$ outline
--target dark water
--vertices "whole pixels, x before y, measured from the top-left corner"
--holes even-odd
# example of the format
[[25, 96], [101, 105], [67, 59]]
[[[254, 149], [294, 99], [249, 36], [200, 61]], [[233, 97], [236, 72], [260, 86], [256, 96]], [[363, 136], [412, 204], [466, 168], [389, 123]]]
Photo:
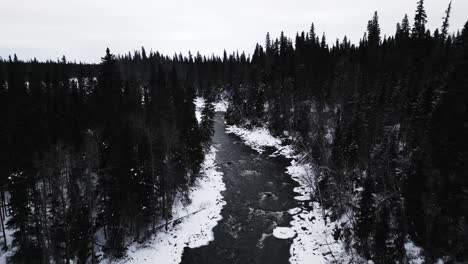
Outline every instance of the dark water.
[[291, 216], [287, 213], [288, 209], [295, 207], [294, 194], [292, 190], [295, 184], [285, 172], [285, 168], [289, 162], [282, 158], [269, 157], [270, 152], [259, 154], [241, 142], [241, 139], [234, 135], [225, 133], [224, 117], [221, 113], [217, 113], [213, 143], [218, 149], [216, 160], [221, 170], [224, 174], [224, 181], [227, 189], [223, 194], [226, 204], [222, 211], [223, 218], [214, 229], [214, 240], [209, 245], [194, 249], [185, 248], [182, 260], [183, 264], [211, 264], [218, 263], [229, 264], [233, 263], [252, 264], [274, 264], [287, 263], [290, 256], [289, 249], [292, 239], [283, 240], [275, 238], [271, 233], [276, 226], [289, 226]]

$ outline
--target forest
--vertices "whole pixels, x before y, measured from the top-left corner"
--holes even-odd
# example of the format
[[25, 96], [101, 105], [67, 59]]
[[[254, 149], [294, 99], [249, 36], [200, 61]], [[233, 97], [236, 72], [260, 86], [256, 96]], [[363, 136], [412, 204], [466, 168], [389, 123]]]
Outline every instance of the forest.
[[[468, 23], [455, 34], [449, 33], [451, 3], [447, 9], [441, 27], [432, 32], [426, 28], [427, 18], [423, 0], [419, 0], [413, 22], [405, 14], [392, 36], [382, 36], [377, 12], [368, 20], [366, 32], [356, 45], [346, 37], [329, 46], [326, 35], [318, 35], [313, 26], [291, 38], [282, 34], [276, 38], [267, 33], [264, 45], [257, 44], [252, 55], [237, 52], [221, 56], [181, 55], [166, 56], [143, 48], [128, 54], [114, 55], [107, 49], [100, 64], [86, 64], [67, 61], [66, 57], [56, 61], [21, 60], [15, 55], [0, 60], [0, 173], [1, 223], [4, 250], [15, 247], [12, 263], [98, 263], [102, 254], [117, 258], [125, 256], [128, 241], [145, 241], [149, 236], [165, 228], [172, 217], [172, 203], [177, 193], [185, 194], [198, 176], [213, 133], [213, 102], [224, 99], [230, 103], [225, 116], [228, 124], [249, 128], [264, 127], [303, 154], [316, 172], [313, 198], [332, 213], [328, 216], [336, 219], [345, 214], [351, 215], [352, 222], [336, 230], [336, 239], [341, 239], [347, 248], [376, 263], [406, 263], [404, 242], [409, 238], [423, 248], [427, 263], [434, 263], [442, 256], [447, 263], [465, 263], [468, 259], [468, 123]], [[207, 100], [200, 124], [196, 121], [194, 100], [198, 96]], [[14, 231], [12, 244], [7, 244], [5, 232], [8, 227]]]
[[[210, 63], [177, 58], [171, 59], [153, 53], [146, 57], [144, 49], [133, 56], [116, 58], [108, 49], [100, 65], [88, 65], [68, 63], [65, 57], [59, 62], [40, 63], [36, 61], [22, 62], [15, 57], [1, 63], [3, 84], [1, 92], [2, 122], [2, 180], [2, 223], [15, 229], [13, 245], [16, 249], [13, 262], [26, 263], [36, 260], [41, 263], [67, 263], [76, 258], [78, 263], [95, 262], [95, 237], [98, 233], [106, 238], [105, 253], [117, 257], [125, 253], [125, 239], [130, 236], [137, 240], [144, 240], [147, 232], [155, 232], [156, 225], [171, 218], [171, 202], [176, 192], [184, 191], [197, 177], [203, 157], [203, 153], [212, 132], [211, 120], [205, 119], [199, 126], [195, 117], [194, 103], [198, 72], [196, 65], [205, 68]], [[206, 111], [215, 111], [208, 106]]]

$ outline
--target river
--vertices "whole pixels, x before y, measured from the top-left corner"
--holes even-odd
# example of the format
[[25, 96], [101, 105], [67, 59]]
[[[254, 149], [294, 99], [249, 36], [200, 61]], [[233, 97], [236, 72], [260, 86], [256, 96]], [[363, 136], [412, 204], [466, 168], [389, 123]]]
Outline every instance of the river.
[[292, 219], [287, 210], [296, 206], [293, 189], [297, 184], [285, 172], [285, 168], [289, 165], [289, 161], [281, 157], [270, 157], [271, 151], [266, 151], [260, 154], [244, 144], [240, 138], [234, 135], [226, 133], [223, 113], [217, 112], [215, 122], [215, 132], [213, 138], [213, 145], [218, 149], [216, 161], [224, 175], [226, 190], [223, 194], [226, 204], [221, 213], [223, 218], [214, 229], [214, 239], [206, 246], [193, 249], [185, 248], [181, 263], [188, 264], [286, 264], [290, 256], [289, 249], [293, 239], [278, 239], [272, 235], [274, 228], [278, 226], [288, 226]]

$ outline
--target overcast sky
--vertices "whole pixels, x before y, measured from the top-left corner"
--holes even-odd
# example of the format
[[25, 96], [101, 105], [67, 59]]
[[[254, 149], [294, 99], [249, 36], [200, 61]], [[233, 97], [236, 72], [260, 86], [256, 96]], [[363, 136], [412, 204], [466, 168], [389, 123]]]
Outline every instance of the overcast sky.
[[[154, 49], [166, 54], [177, 52], [185, 54], [190, 50], [194, 53], [199, 50], [202, 54], [222, 54], [223, 49], [230, 51], [239, 50], [251, 53], [256, 42], [263, 44], [266, 32], [270, 32], [275, 37], [282, 31], [292, 37], [298, 31], [307, 31], [313, 21], [318, 33], [325, 32], [329, 43], [346, 35], [356, 43], [365, 31], [367, 22], [375, 10], [379, 12], [382, 34], [394, 34], [396, 23], [400, 21], [406, 12], [413, 19], [417, 0], [174, 0], [0, 0], [0, 56], [6, 58], [9, 54], [16, 53], [23, 59], [35, 57], [40, 60], [55, 59], [65, 54], [69, 59], [97, 63], [108, 45], [113, 53], [123, 53], [137, 49], [144, 45], [147, 50]], [[425, 4], [429, 22], [428, 27], [432, 30], [440, 26], [449, 0], [426, 0]], [[468, 0], [454, 0], [451, 19], [451, 31], [460, 30], [468, 19]]]

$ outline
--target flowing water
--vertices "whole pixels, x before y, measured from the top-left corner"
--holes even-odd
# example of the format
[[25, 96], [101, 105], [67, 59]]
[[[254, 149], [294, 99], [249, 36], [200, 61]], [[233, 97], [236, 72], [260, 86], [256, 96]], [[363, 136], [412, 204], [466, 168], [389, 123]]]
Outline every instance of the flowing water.
[[296, 206], [295, 195], [292, 190], [296, 185], [285, 172], [285, 168], [289, 163], [286, 159], [278, 157], [270, 157], [270, 150], [260, 154], [245, 145], [239, 137], [225, 132], [224, 117], [222, 113], [217, 113], [215, 123], [215, 133], [213, 137], [213, 144], [218, 149], [216, 161], [224, 175], [224, 180], [227, 190], [222, 193], [227, 203], [222, 210], [222, 219], [214, 229], [214, 239], [209, 245], [194, 249], [185, 248], [181, 263], [188, 264], [212, 264], [216, 263], [229, 264], [287, 264], [290, 256], [289, 249], [293, 239], [279, 239], [272, 236], [273, 229], [278, 226], [289, 226], [290, 216], [287, 210]]

